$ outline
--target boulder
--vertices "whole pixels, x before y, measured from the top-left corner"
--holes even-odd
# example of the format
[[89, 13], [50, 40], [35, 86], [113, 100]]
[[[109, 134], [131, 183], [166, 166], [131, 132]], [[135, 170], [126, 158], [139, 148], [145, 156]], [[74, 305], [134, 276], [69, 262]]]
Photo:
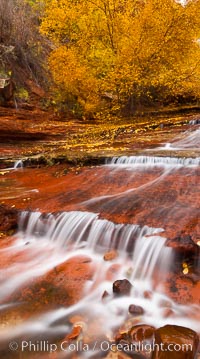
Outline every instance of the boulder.
[[199, 340], [197, 333], [191, 329], [179, 326], [171, 325], [167, 325], [160, 328], [155, 331], [155, 344], [152, 359], [194, 359], [198, 348]]
[[116, 280], [113, 284], [113, 293], [117, 295], [129, 295], [131, 291], [132, 287], [132, 284], [126, 279], [122, 279], [124, 280]]

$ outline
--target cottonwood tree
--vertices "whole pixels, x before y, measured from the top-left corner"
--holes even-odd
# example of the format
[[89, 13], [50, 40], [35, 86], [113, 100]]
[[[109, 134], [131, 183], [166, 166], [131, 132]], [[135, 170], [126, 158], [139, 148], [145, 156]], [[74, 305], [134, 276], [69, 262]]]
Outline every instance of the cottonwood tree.
[[101, 103], [102, 94], [107, 93], [112, 94], [115, 108], [126, 108], [133, 111], [137, 105], [180, 100], [185, 101], [190, 98], [199, 98], [200, 92], [200, 48], [198, 39], [200, 38], [200, 0], [189, 1], [183, 5], [172, 0], [44, 0], [45, 10], [41, 25], [41, 32], [50, 38], [56, 48], [51, 53], [49, 60], [49, 66], [56, 84], [59, 86], [61, 98], [72, 96], [79, 104], [85, 112], [96, 111]]

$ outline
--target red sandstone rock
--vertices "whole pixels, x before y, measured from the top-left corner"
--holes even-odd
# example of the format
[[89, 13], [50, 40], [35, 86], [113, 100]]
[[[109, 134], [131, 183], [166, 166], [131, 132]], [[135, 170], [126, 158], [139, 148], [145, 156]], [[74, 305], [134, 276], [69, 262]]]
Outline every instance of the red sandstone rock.
[[[147, 325], [143, 325], [139, 324], [141, 325], [136, 325], [132, 327], [127, 331], [119, 333], [117, 335], [115, 339], [117, 343], [121, 344], [123, 347], [124, 351], [133, 358], [141, 359], [145, 358], [147, 359], [151, 359], [151, 353], [150, 349], [153, 342], [154, 335], [155, 329], [154, 327]], [[148, 347], [144, 348], [146, 347], [143, 345], [147, 345], [148, 343]]]
[[16, 208], [11, 208], [7, 206], [0, 205], [0, 231], [7, 231], [18, 228], [17, 227], [18, 217], [18, 210], [14, 209]]
[[132, 327], [127, 331], [120, 333], [118, 333], [115, 339], [116, 339], [116, 342], [121, 342], [119, 341], [124, 340], [128, 342], [128, 343], [139, 342], [147, 340], [151, 340], [153, 338], [155, 330], [154, 326], [153, 328], [152, 326], [139, 324]]
[[113, 250], [114, 251], [110, 251], [106, 253], [105, 252], [104, 259], [106, 261], [111, 261], [115, 259], [115, 257], [116, 259], [118, 255], [117, 251]]
[[163, 312], [163, 317], [167, 318], [173, 316], [174, 314], [173, 310], [169, 308], [165, 308]]
[[[67, 306], [71, 305], [80, 300], [82, 293], [83, 288], [86, 281], [92, 279], [93, 273], [93, 268], [90, 262], [88, 257], [83, 257], [77, 256], [70, 259], [48, 272], [44, 275], [34, 279], [30, 284], [11, 296], [10, 300], [29, 303], [31, 310], [39, 309], [45, 306], [46, 307], [53, 308], [59, 305], [63, 306]], [[37, 301], [34, 300], [37, 296]]]
[[[196, 353], [198, 348], [199, 339], [197, 333], [190, 329], [178, 326], [172, 325], [167, 325], [155, 331], [155, 344], [157, 344], [154, 349], [152, 359], [194, 359]], [[169, 347], [170, 344], [170, 349]]]
[[136, 325], [129, 330], [128, 335], [132, 342], [134, 341], [139, 342], [152, 339], [153, 336], [155, 331], [155, 328], [151, 326], [147, 325]]
[[126, 279], [122, 279], [124, 280], [116, 280], [113, 284], [113, 293], [117, 295], [129, 295], [132, 287], [132, 284]]
[[152, 292], [148, 291], [146, 291], [143, 293], [144, 297], [144, 298], [149, 299], [153, 298], [152, 297]]
[[81, 335], [82, 331], [82, 327], [77, 325], [78, 326], [74, 326], [71, 333], [66, 336], [64, 340], [69, 342], [79, 339], [77, 338]]
[[181, 304], [197, 303], [199, 304], [200, 300], [200, 281], [194, 283], [188, 276], [172, 274], [168, 275], [168, 279], [165, 285], [165, 290], [167, 294], [172, 299], [178, 303]]
[[139, 315], [140, 315], [144, 314], [144, 309], [142, 307], [135, 305], [133, 305], [133, 304], [129, 306], [129, 313], [136, 316]]
[[181, 235], [183, 236], [178, 236], [170, 240], [168, 240], [168, 246], [172, 247], [177, 252], [181, 254], [189, 255], [190, 254], [196, 254], [198, 253], [200, 249], [198, 245], [193, 241], [191, 236], [189, 235]]

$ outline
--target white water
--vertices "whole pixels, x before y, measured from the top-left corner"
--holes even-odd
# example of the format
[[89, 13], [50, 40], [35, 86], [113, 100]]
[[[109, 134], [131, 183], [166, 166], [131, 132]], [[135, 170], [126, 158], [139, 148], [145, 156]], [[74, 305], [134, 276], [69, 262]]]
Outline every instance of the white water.
[[[15, 292], [20, 291], [23, 287], [27, 288], [36, 278], [49, 272], [62, 263], [75, 256], [85, 255], [90, 257], [95, 266], [92, 280], [86, 282], [85, 288], [80, 301], [75, 305], [48, 311], [24, 321], [23, 323], [0, 328], [0, 341], [7, 341], [20, 336], [36, 337], [42, 334], [46, 337], [53, 335], [65, 334], [71, 330], [68, 326], [68, 318], [77, 313], [85, 313], [89, 321], [102, 319], [104, 324], [100, 335], [107, 333], [111, 335], [113, 327], [122, 324], [127, 317], [128, 308], [130, 304], [142, 306], [145, 312], [143, 316], [138, 317], [136, 323], [146, 323], [158, 327], [168, 324], [180, 325], [200, 331], [199, 321], [194, 319], [194, 313], [198, 313], [200, 308], [196, 305], [187, 306], [179, 305], [174, 302], [163, 293], [162, 283], [165, 275], [173, 261], [173, 254], [171, 249], [166, 246], [166, 239], [160, 236], [164, 229], [145, 226], [116, 224], [100, 218], [97, 213], [77, 212], [64, 212], [56, 215], [50, 214], [44, 216], [39, 212], [24, 212], [20, 218], [18, 234], [12, 246], [0, 251], [1, 256], [7, 255], [10, 259], [11, 266], [0, 269], [0, 312], [20, 304], [7, 301], [8, 296]], [[141, 186], [141, 190], [158, 182], [172, 170], [177, 170], [183, 168], [197, 168], [200, 164], [200, 158], [186, 158], [142, 156], [114, 157], [107, 165], [117, 168], [131, 168], [137, 173], [138, 169], [161, 168], [161, 175], [150, 182]], [[183, 138], [165, 146], [166, 149], [187, 149], [199, 148], [199, 130], [185, 134]], [[117, 297], [112, 296], [112, 285], [114, 280], [128, 278], [133, 285], [131, 296]], [[112, 262], [103, 261], [103, 253], [114, 248], [118, 249], [118, 257]], [[119, 270], [109, 281], [107, 274], [113, 264], [119, 265]], [[175, 315], [165, 318], [165, 311], [168, 307], [163, 304], [167, 302]], [[102, 303], [102, 295], [105, 290], [110, 294]], [[151, 292], [151, 298], [144, 297], [145, 290]], [[152, 280], [156, 274], [157, 284]], [[21, 164], [16, 164], [15, 169], [20, 168]], [[108, 199], [115, 195], [103, 196]], [[57, 322], [62, 319], [64, 324]], [[95, 197], [89, 201], [96, 201]], [[123, 192], [116, 194], [122, 196]], [[132, 189], [125, 192], [136, 190]]]
[[141, 167], [145, 168], [152, 167], [163, 167], [167, 169], [176, 169], [182, 167], [195, 167], [200, 165], [200, 157], [196, 158], [185, 158], [171, 157], [139, 156], [123, 156], [119, 157], [113, 157], [111, 160], [107, 161], [107, 165], [130, 166]]
[[22, 160], [18, 160], [16, 161], [15, 161], [14, 165], [14, 169], [23, 168], [23, 161]]
[[196, 125], [200, 124], [200, 118], [197, 118], [189, 121], [189, 125]]
[[168, 143], [164, 145], [166, 146], [159, 147], [156, 149], [167, 150], [195, 150], [200, 149], [200, 129], [197, 129], [197, 130], [190, 132], [191, 131], [187, 131], [183, 134], [183, 138], [176, 140], [171, 143]]
[[5, 168], [1, 170], [2, 172], [16, 170], [23, 168], [23, 161], [21, 160], [17, 160], [17, 162], [16, 160], [13, 166], [14, 167]]
[[[165, 245], [166, 239], [157, 235], [164, 230], [145, 226], [116, 224], [99, 218], [98, 214], [86, 212], [66, 212], [56, 215], [51, 214], [43, 216], [38, 212], [24, 212], [20, 218], [19, 231], [12, 246], [0, 251], [0, 255], [15, 256], [9, 268], [1, 269], [0, 296], [2, 305], [0, 309], [4, 310], [4, 301], [8, 295], [22, 287], [27, 286], [34, 278], [46, 273], [70, 258], [80, 255], [88, 255], [95, 264], [93, 279], [87, 282], [82, 299], [76, 304], [68, 308], [57, 309], [32, 318], [18, 325], [0, 329], [0, 340], [6, 340], [20, 336], [27, 336], [43, 334], [48, 335], [53, 334], [66, 333], [68, 329], [66, 318], [78, 312], [85, 312], [90, 320], [94, 318], [102, 318], [104, 322], [103, 333], [111, 333], [113, 327], [123, 322], [127, 315], [129, 304], [141, 305], [146, 313], [140, 318], [138, 318], [139, 322], [152, 324], [156, 326], [171, 324], [181, 325], [199, 330], [199, 323], [189, 317], [190, 311], [197, 310], [196, 305], [190, 308], [176, 304], [162, 293], [162, 283], [165, 273], [173, 260], [172, 250]], [[116, 298], [112, 294], [112, 284], [114, 280], [128, 278], [134, 286], [130, 296]], [[103, 261], [103, 254], [111, 248], [115, 248], [119, 250], [117, 258], [111, 262]], [[170, 303], [171, 307], [175, 314], [173, 318], [165, 318], [164, 313], [165, 307], [161, 304], [164, 300]], [[119, 265], [119, 271], [111, 280], [107, 280], [107, 273], [114, 262]], [[102, 304], [101, 296], [106, 289], [110, 295]], [[143, 294], [146, 289], [152, 292], [152, 298], [144, 298]], [[152, 280], [155, 272], [161, 274], [157, 278], [157, 286]], [[56, 322], [65, 317], [65, 325]]]
[[72, 246], [75, 248], [85, 248], [91, 250], [102, 250], [115, 248], [123, 252], [127, 252], [130, 245], [133, 249], [133, 241], [147, 235], [150, 236], [162, 232], [164, 229], [151, 228], [147, 226], [141, 227], [137, 225], [123, 224], [115, 224], [107, 220], [100, 219], [98, 214], [88, 212], [72, 211], [70, 212], [63, 212], [55, 216], [50, 214], [44, 216], [39, 212], [23, 212], [19, 221], [19, 231], [18, 236], [24, 241], [37, 241], [43, 239], [49, 240], [52, 244], [53, 241], [58, 248]]

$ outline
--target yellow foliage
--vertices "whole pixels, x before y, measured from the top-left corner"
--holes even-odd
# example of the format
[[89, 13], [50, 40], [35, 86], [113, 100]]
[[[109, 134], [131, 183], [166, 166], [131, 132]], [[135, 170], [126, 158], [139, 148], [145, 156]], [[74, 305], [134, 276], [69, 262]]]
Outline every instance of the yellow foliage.
[[52, 52], [49, 61], [49, 65], [55, 81], [65, 93], [73, 94], [85, 111], [93, 111], [98, 107], [103, 93], [108, 92], [112, 94], [114, 106], [118, 108], [124, 106], [132, 96], [139, 101], [144, 97], [151, 99], [164, 98], [168, 96], [200, 96], [200, 45], [198, 40], [200, 36], [200, 0], [189, 1], [184, 5], [171, 0], [45, 0], [45, 13], [41, 25], [41, 32], [50, 38], [55, 43], [55, 48]]

